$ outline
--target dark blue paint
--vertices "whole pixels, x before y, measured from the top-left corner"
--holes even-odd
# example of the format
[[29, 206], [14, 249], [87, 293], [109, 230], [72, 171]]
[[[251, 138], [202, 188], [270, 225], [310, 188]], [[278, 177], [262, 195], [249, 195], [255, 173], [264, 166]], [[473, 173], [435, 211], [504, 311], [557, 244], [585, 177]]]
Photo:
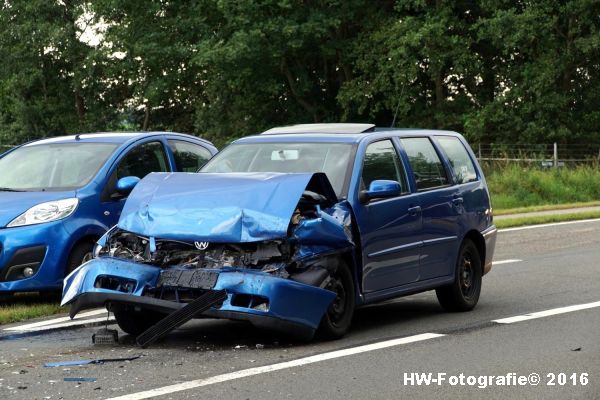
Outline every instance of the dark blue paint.
[[[120, 144], [90, 182], [78, 190], [56, 192], [52, 191], [30, 192], [0, 192], [0, 277], [2, 277], [7, 264], [17, 250], [33, 246], [46, 246], [46, 255], [36, 274], [29, 278], [12, 281], [0, 281], [0, 292], [12, 292], [60, 289], [64, 275], [65, 267], [70, 253], [75, 245], [82, 239], [89, 238], [96, 240], [118, 221], [125, 199], [102, 201], [101, 195], [113, 170], [124, 155], [136, 145], [150, 141], [160, 141], [163, 145], [169, 161], [169, 170], [175, 170], [174, 159], [170, 149], [166, 144], [166, 139], [176, 139], [190, 142], [204, 146], [214, 155], [218, 150], [208, 141], [189, 135], [161, 132], [146, 132], [140, 133], [90, 134], [82, 135], [79, 140], [83, 142], [92, 142], [115, 143]], [[11, 228], [6, 227], [12, 220], [35, 205], [46, 202], [75, 197], [79, 198], [79, 205], [73, 214], [62, 220], [47, 223]], [[30, 142], [30, 145], [42, 146], [51, 143], [72, 143], [76, 141], [75, 136], [66, 136]], [[4, 156], [18, 147], [1, 154]]]

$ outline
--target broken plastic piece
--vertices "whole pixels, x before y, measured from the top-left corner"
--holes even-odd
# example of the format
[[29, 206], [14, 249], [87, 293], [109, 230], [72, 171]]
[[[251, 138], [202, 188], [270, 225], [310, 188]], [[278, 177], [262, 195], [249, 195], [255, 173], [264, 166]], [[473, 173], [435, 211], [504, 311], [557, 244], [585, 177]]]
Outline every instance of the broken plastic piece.
[[137, 343], [142, 347], [146, 347], [178, 327], [191, 319], [197, 314], [204, 312], [214, 305], [222, 302], [227, 298], [227, 294], [224, 289], [219, 291], [209, 291], [205, 293], [179, 310], [173, 312], [145, 331], [136, 338]]
[[106, 362], [112, 362], [131, 361], [137, 359], [141, 357], [141, 355], [136, 355], [138, 356], [119, 358], [95, 359], [86, 360], [82, 360], [64, 361], [45, 363], [43, 367], [52, 367], [73, 366], [77, 366], [95, 364], [102, 364]]
[[64, 380], [66, 382], [93, 382], [97, 381], [97, 378], [85, 377], [65, 377]]
[[92, 342], [97, 345], [112, 344], [118, 343], [118, 331], [113, 329], [102, 328], [102, 329], [98, 331], [92, 335]]

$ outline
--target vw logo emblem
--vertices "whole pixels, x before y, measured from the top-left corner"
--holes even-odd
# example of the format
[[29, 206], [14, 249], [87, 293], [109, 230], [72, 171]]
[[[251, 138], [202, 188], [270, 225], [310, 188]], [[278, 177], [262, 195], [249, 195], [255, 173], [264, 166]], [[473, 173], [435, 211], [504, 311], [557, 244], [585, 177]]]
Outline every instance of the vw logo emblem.
[[194, 243], [195, 247], [199, 250], [205, 250], [208, 248], [209, 244], [209, 242], [203, 242], [205, 241], [200, 242], [196, 241]]

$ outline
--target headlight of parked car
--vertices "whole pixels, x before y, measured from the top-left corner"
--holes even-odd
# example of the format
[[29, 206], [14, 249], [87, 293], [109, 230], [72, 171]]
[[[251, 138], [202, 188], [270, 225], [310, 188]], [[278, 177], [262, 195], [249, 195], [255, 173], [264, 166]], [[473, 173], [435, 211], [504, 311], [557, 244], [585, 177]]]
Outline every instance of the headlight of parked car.
[[59, 220], [67, 217], [75, 211], [79, 202], [78, 198], [71, 198], [67, 199], [52, 201], [39, 204], [31, 208], [10, 222], [7, 226], [10, 227], [16, 227], [44, 223]]

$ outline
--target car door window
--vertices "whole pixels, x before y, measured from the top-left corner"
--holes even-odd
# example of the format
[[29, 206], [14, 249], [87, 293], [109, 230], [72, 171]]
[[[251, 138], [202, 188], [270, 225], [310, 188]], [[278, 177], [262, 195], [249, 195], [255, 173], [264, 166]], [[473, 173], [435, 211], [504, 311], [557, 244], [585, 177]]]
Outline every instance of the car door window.
[[116, 170], [117, 180], [126, 176], [135, 176], [141, 179], [151, 172], [169, 172], [169, 167], [165, 151], [161, 142], [147, 142], [139, 145], [130, 150], [124, 158], [120, 162]]
[[196, 172], [212, 157], [211, 153], [204, 147], [188, 142], [177, 140], [168, 140], [169, 147], [173, 153], [177, 170], [183, 172]]
[[417, 186], [417, 190], [423, 190], [443, 186], [448, 184], [448, 177], [444, 167], [434, 147], [429, 138], [425, 137], [418, 138], [401, 138], [402, 145], [405, 150], [412, 168]]
[[391, 140], [383, 140], [369, 144], [366, 150], [363, 165], [361, 180], [362, 191], [368, 189], [371, 183], [376, 180], [391, 180], [396, 181], [401, 184], [402, 193], [407, 192], [408, 188], [405, 171]]
[[476, 170], [472, 160], [462, 142], [457, 137], [447, 136], [437, 136], [436, 139], [446, 155], [452, 168], [456, 182], [460, 184], [475, 181], [477, 180]]

